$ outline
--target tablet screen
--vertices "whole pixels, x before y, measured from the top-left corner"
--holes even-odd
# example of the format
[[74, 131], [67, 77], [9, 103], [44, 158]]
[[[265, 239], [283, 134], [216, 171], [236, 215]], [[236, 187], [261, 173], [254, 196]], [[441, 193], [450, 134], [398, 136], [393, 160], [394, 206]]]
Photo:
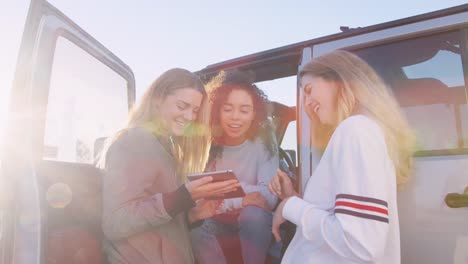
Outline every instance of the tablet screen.
[[[204, 177], [210, 176], [213, 178], [213, 182], [225, 181], [230, 180], [238, 180], [233, 171], [231, 170], [228, 170], [224, 171], [218, 171], [195, 174], [188, 175], [188, 179], [191, 181], [203, 178]], [[245, 196], [245, 192], [243, 191], [242, 187], [238, 187], [236, 190], [225, 194], [222, 196], [216, 196], [208, 198], [206, 199], [225, 199], [232, 198], [243, 197]]]

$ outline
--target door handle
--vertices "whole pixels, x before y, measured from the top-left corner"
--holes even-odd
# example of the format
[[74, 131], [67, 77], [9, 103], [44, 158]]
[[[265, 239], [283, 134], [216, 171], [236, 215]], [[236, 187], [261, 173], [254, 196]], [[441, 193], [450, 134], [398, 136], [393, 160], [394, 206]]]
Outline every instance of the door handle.
[[468, 207], [468, 186], [467, 186], [462, 194], [456, 193], [448, 193], [445, 197], [445, 202], [448, 207], [453, 208], [459, 208]]

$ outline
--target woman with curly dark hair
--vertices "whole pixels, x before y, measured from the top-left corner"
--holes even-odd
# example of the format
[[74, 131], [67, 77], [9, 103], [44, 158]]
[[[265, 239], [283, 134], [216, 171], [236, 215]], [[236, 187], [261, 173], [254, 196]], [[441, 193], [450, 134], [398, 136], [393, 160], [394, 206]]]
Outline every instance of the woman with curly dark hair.
[[252, 84], [252, 78], [246, 73], [238, 71], [222, 72], [206, 86], [210, 94], [211, 112], [211, 126], [213, 137], [207, 171], [233, 170], [246, 193], [246, 197], [225, 199], [217, 215], [204, 221], [203, 225], [192, 231], [192, 239], [195, 255], [199, 263], [227, 263], [216, 237], [220, 235], [239, 235], [244, 263], [264, 263], [266, 255], [272, 238], [271, 231], [272, 215], [271, 210], [276, 202], [276, 198], [268, 189], [268, 183], [276, 173], [278, 166], [278, 147], [274, 138], [267, 114], [267, 97], [256, 85]]

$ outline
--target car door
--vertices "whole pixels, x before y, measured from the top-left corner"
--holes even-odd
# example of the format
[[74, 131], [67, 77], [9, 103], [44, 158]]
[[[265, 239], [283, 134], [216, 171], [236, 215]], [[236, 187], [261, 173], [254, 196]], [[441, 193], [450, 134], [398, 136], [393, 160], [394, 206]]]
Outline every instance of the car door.
[[98, 263], [105, 260], [101, 255], [100, 204], [100, 171], [95, 168], [95, 159], [104, 138], [109, 136], [123, 125], [128, 111], [135, 99], [135, 82], [132, 70], [110, 51], [45, 0], [32, 0], [30, 7], [19, 54], [14, 84], [11, 94], [9, 117], [3, 154], [0, 178], [1, 193], [0, 206], [0, 263]]
[[404, 263], [466, 263], [468, 259], [467, 249], [468, 245], [468, 195], [464, 193], [468, 183], [468, 87], [466, 83], [466, 30], [457, 29], [448, 31], [435, 32], [409, 39], [405, 38], [400, 40], [356, 50], [356, 53], [373, 65], [383, 79], [388, 83], [392, 90], [416, 135], [417, 143], [414, 160], [415, 168], [410, 182], [399, 190], [398, 201], [401, 231], [402, 259]]

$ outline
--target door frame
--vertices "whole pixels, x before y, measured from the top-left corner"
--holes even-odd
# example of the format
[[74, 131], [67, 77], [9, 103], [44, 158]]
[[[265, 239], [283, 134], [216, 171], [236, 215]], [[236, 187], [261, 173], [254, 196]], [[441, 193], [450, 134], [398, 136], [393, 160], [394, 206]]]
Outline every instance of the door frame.
[[59, 37], [65, 38], [104, 64], [127, 81], [127, 96], [128, 110], [132, 107], [135, 101], [135, 78], [131, 68], [56, 8], [44, 0], [31, 0], [18, 58], [13, 86], [10, 99], [9, 118], [5, 138], [7, 143], [3, 152], [0, 182], [6, 191], [2, 215], [0, 250], [0, 263], [41, 263], [45, 261], [46, 225], [45, 205], [41, 196], [44, 192], [40, 187], [36, 174], [36, 165], [42, 158], [45, 124], [50, 81], [56, 43]]

